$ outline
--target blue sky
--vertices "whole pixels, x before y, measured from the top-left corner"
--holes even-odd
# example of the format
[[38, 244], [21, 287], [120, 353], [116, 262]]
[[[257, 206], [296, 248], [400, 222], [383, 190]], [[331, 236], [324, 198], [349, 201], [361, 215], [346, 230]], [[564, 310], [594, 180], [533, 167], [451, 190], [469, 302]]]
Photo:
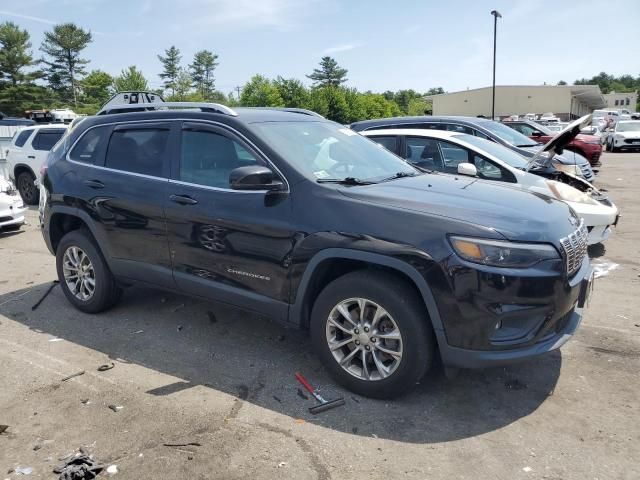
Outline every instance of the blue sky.
[[384, 91], [411, 88], [421, 91], [440, 85], [448, 91], [485, 86], [491, 84], [493, 18], [489, 12], [497, 8], [503, 16], [498, 25], [497, 84], [541, 84], [592, 76], [603, 70], [613, 74], [640, 74], [640, 0], [450, 0], [444, 1], [380, 0], [1, 0], [0, 21], [11, 20], [30, 31], [35, 55], [45, 32], [58, 22], [74, 22], [94, 32], [94, 40], [84, 53], [91, 61], [89, 68], [99, 68], [116, 75], [123, 67], [136, 64], [155, 87], [160, 87], [158, 53], [175, 44], [182, 52], [185, 67], [198, 49], [208, 49], [218, 54], [220, 64], [216, 72], [217, 87], [227, 93], [257, 73], [269, 76], [295, 77], [304, 81], [323, 55], [333, 55], [348, 71], [349, 85], [362, 90]]

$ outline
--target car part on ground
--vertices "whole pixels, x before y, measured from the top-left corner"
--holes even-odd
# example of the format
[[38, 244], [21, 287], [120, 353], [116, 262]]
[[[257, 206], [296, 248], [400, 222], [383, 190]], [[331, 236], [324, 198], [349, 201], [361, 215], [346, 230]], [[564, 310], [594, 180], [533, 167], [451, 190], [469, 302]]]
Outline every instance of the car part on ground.
[[[42, 176], [39, 214], [44, 241], [55, 256], [61, 286], [68, 300], [81, 311], [95, 313], [115, 304], [124, 286], [140, 282], [246, 308], [311, 331], [312, 343], [327, 369], [345, 386], [365, 395], [382, 398], [398, 395], [420, 380], [437, 351], [446, 368], [491, 366], [522, 360], [559, 348], [577, 329], [592, 275], [586, 252], [586, 232], [568, 205], [549, 197], [474, 179], [425, 173], [346, 127], [303, 112], [188, 104], [161, 104], [135, 113], [136, 105], [123, 105], [122, 112], [84, 118], [52, 151]], [[480, 240], [492, 261], [475, 261], [452, 246], [449, 237]], [[522, 264], [505, 253], [517, 243]], [[499, 264], [499, 256], [511, 258], [510, 264]]]

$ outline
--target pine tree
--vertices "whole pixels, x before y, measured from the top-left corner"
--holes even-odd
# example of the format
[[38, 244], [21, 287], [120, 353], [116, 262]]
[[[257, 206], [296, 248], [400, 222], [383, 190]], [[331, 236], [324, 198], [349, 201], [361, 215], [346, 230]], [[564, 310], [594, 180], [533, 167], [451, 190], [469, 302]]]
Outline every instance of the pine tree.
[[43, 63], [47, 65], [46, 72], [51, 88], [58, 88], [62, 95], [62, 99], [68, 101], [72, 99], [77, 107], [77, 95], [78, 83], [86, 72], [85, 67], [90, 61], [80, 57], [81, 51], [85, 49], [92, 40], [91, 33], [72, 23], [55, 25], [52, 32], [45, 32], [45, 38], [41, 46], [41, 50], [48, 58], [42, 59]]
[[122, 70], [121, 74], [115, 78], [113, 84], [116, 92], [129, 91], [148, 91], [149, 89], [148, 83], [142, 72], [138, 70], [135, 66], [130, 66], [126, 69]]
[[163, 65], [163, 72], [159, 74], [160, 78], [163, 80], [164, 88], [171, 90], [171, 94], [175, 95], [176, 83], [180, 70], [180, 62], [182, 57], [179, 49], [172, 45], [169, 49], [165, 50], [165, 56], [158, 55], [158, 59]]
[[214, 70], [218, 64], [216, 61], [219, 55], [214, 54], [210, 51], [206, 50], [202, 50], [195, 53], [193, 62], [189, 67], [190, 72], [193, 83], [193, 87], [198, 91], [205, 100], [210, 100], [215, 90]]
[[338, 66], [337, 61], [327, 55], [320, 60], [320, 69], [314, 69], [313, 73], [306, 76], [310, 79], [314, 81], [314, 86], [318, 87], [331, 86], [339, 86], [348, 80], [346, 77], [348, 71], [345, 69]]

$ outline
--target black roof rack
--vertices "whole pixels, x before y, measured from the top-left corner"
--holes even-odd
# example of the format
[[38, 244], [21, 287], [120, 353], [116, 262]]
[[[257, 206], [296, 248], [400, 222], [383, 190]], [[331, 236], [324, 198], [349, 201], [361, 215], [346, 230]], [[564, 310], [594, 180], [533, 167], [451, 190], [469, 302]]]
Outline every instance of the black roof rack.
[[239, 115], [234, 110], [222, 104], [193, 102], [155, 102], [153, 103], [121, 104], [106, 105], [96, 114], [99, 115], [154, 110], [185, 109], [198, 109], [204, 112], [218, 113], [233, 116]]

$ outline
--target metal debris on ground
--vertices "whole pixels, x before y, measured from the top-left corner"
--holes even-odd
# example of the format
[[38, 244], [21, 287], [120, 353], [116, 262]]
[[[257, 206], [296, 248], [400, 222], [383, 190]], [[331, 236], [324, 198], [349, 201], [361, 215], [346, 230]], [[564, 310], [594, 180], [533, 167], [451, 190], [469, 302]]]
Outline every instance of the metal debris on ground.
[[45, 299], [51, 292], [53, 289], [59, 282], [58, 280], [54, 280], [47, 290], [42, 296], [31, 308], [32, 311], [35, 311]]
[[108, 408], [115, 412], [118, 412], [124, 408], [124, 407], [119, 405], [111, 404], [112, 405], [108, 405]]
[[75, 453], [70, 458], [63, 460], [66, 463], [53, 469], [53, 472], [59, 475], [59, 480], [92, 480], [104, 470], [104, 466], [99, 464], [85, 449], [81, 448], [79, 453]]
[[187, 442], [185, 443], [163, 443], [163, 446], [170, 447], [178, 447], [195, 446], [199, 447], [203, 445], [197, 442]]
[[296, 380], [318, 401], [318, 405], [309, 408], [309, 412], [315, 415], [316, 414], [326, 411], [339, 406], [345, 405], [345, 401], [342, 397], [331, 400], [326, 400], [319, 394], [318, 390], [313, 388], [309, 382], [298, 372], [296, 372], [295, 375]]
[[102, 372], [105, 371], [112, 369], [116, 366], [115, 365], [112, 361], [110, 364], [104, 364], [98, 367], [97, 370], [98, 371]]
[[67, 376], [61, 379], [61, 382], [64, 382], [76, 377], [86, 374], [84, 370], [81, 371], [77, 372]]
[[18, 466], [15, 470], [15, 473], [19, 475], [29, 475], [33, 473], [33, 468], [31, 467], [22, 467]]
[[134, 334], [139, 334], [144, 332], [144, 330], [138, 330], [130, 333]]

